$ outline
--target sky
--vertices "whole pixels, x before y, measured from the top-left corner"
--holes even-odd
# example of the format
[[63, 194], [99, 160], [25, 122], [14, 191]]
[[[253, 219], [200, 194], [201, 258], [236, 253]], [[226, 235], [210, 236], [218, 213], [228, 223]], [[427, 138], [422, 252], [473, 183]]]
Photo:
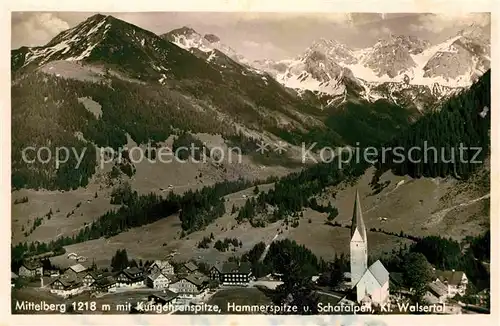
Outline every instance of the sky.
[[[179, 27], [186, 26], [191, 27], [201, 34], [211, 33], [216, 35], [225, 43], [249, 59], [271, 59], [275, 60], [293, 58], [300, 54], [316, 40], [320, 38], [334, 39], [354, 48], [367, 47], [391, 35], [413, 35], [435, 43], [441, 42], [454, 35], [460, 30], [472, 24], [490, 30], [491, 17], [489, 13], [432, 14], [424, 13], [303, 13], [262, 13], [228, 12], [220, 13], [198, 12], [160, 12], [138, 13], [106, 13], [157, 34], [162, 34]], [[96, 13], [84, 12], [12, 12], [12, 35], [11, 44], [12, 50], [21, 46], [37, 46], [44, 45], [60, 32], [76, 25]]]

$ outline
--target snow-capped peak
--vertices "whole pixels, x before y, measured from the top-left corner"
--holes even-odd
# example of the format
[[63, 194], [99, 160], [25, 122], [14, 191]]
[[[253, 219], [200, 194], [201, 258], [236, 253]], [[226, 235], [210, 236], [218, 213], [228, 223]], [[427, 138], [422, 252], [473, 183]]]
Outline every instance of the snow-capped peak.
[[96, 14], [85, 21], [72, 28], [62, 32], [55, 37], [44, 46], [40, 47], [27, 48], [23, 60], [23, 66], [36, 62], [39, 66], [47, 62], [58, 59], [63, 56], [65, 60], [72, 61], [79, 61], [88, 57], [92, 51], [104, 38], [111, 26], [111, 16], [105, 16], [100, 14]]
[[203, 52], [210, 52], [214, 50], [217, 50], [223, 53], [235, 61], [246, 64], [248, 61], [229, 46], [221, 42], [220, 38], [213, 34], [207, 34], [203, 36], [190, 27], [185, 26], [174, 30], [160, 36], [186, 50], [198, 49]]

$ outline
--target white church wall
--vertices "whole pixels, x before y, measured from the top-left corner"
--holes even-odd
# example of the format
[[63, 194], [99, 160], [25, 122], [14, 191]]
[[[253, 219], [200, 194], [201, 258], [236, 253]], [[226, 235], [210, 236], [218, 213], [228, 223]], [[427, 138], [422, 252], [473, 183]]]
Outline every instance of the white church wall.
[[357, 229], [355, 231], [352, 238], [350, 244], [350, 254], [351, 280], [351, 284], [354, 286], [360, 280], [367, 269], [367, 245], [365, 239], [364, 241]]
[[357, 301], [360, 302], [367, 294], [371, 296], [371, 301], [374, 303], [379, 305], [387, 302], [389, 295], [389, 282], [387, 282], [381, 286], [372, 274], [368, 270], [363, 276], [359, 282], [356, 288], [357, 297]]

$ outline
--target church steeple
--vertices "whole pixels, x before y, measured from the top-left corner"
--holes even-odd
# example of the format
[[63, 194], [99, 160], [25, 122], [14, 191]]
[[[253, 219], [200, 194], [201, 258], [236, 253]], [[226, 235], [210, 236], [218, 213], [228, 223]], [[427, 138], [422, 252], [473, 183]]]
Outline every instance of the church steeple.
[[365, 225], [363, 219], [361, 205], [359, 197], [359, 193], [357, 189], [356, 192], [355, 198], [351, 227], [351, 239], [352, 239], [357, 229], [363, 241], [366, 241], [366, 230]]
[[368, 267], [367, 265], [368, 261], [367, 242], [366, 230], [362, 215], [361, 203], [359, 197], [359, 193], [356, 189], [351, 227], [350, 254], [351, 280], [353, 287], [361, 279]]

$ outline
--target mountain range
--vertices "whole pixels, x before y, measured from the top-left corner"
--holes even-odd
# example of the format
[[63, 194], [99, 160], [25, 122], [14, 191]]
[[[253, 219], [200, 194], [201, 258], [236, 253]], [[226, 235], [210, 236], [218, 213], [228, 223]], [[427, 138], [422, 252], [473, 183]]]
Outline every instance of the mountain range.
[[328, 95], [333, 99], [345, 95], [350, 90], [348, 85], [362, 97], [370, 101], [382, 98], [406, 105], [413, 101], [419, 109], [423, 109], [426, 103], [446, 98], [460, 90], [469, 86], [490, 67], [490, 43], [489, 38], [482, 28], [472, 25], [439, 44], [432, 44], [415, 36], [397, 35], [379, 41], [371, 47], [360, 49], [354, 49], [337, 41], [323, 38], [316, 41], [300, 55], [294, 59], [274, 60], [264, 59], [251, 62], [215, 37], [216, 42], [210, 43], [211, 35], [202, 36], [192, 29], [186, 27], [164, 34], [169, 40], [186, 49], [203, 49], [207, 51], [217, 49], [239, 62], [267, 72], [282, 84], [299, 92], [311, 91], [317, 94]]
[[[72, 179], [64, 187], [83, 185], [93, 173], [90, 161], [86, 170], [70, 178], [66, 175], [74, 172], [42, 166], [28, 168], [21, 162], [20, 149], [26, 146], [65, 145], [69, 142], [85, 147], [91, 144], [116, 148], [127, 143], [128, 136], [139, 144], [158, 143], [179, 132], [220, 134], [225, 139], [254, 148], [259, 140], [272, 139], [294, 144], [317, 142], [332, 145], [344, 145], [356, 142], [367, 145], [386, 141], [398, 131], [414, 121], [426, 110], [433, 108], [474, 81], [489, 65], [489, 41], [481, 31], [472, 27], [443, 43], [431, 46], [428, 42], [409, 36], [392, 37], [366, 49], [353, 49], [334, 40], [320, 39], [295, 59], [278, 61], [266, 60], [250, 61], [212, 34], [201, 35], [191, 28], [183, 27], [159, 35], [113, 17], [97, 14], [56, 36], [44, 46], [19, 48], [11, 51], [13, 140], [12, 144], [13, 176], [16, 185], [55, 187], [61, 179]], [[97, 116], [84, 103], [89, 98], [103, 111]]]

